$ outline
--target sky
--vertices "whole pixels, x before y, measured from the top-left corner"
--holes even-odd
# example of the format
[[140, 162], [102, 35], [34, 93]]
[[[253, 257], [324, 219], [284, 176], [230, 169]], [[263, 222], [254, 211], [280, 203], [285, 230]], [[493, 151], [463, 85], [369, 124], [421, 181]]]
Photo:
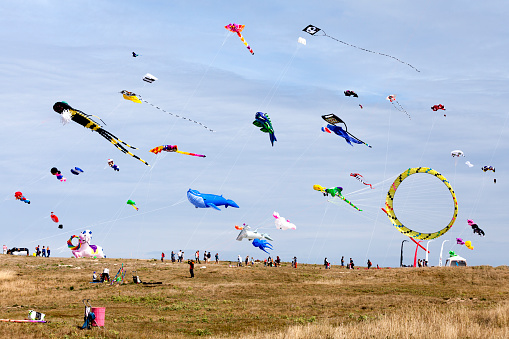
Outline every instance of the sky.
[[[161, 253], [182, 250], [191, 258], [196, 250], [218, 253], [221, 260], [236, 260], [238, 255], [262, 259], [269, 256], [245, 240], [238, 243], [236, 225], [244, 224], [272, 235], [272, 255], [289, 262], [295, 255], [299, 262], [321, 264], [326, 256], [333, 265], [352, 257], [357, 265], [399, 266], [401, 244], [407, 237], [397, 231], [382, 210], [388, 189], [397, 175], [411, 167], [430, 167], [442, 173], [453, 186], [458, 202], [458, 219], [450, 231], [428, 244], [430, 265], [437, 265], [443, 240], [445, 259], [451, 249], [468, 260], [469, 265], [505, 265], [508, 175], [509, 127], [507, 66], [509, 5], [503, 1], [492, 1], [489, 6], [476, 2], [341, 1], [228, 3], [219, 1], [5, 1], [0, 4], [0, 18], [6, 28], [0, 34], [3, 51], [1, 58], [1, 183], [0, 207], [3, 217], [0, 241], [10, 247], [50, 246], [53, 256], [70, 257], [66, 240], [86, 229], [93, 231], [92, 243], [103, 247], [108, 258], [159, 258]], [[445, 185], [432, 176], [418, 173], [402, 182], [395, 199], [396, 214], [407, 227], [423, 232], [434, 232], [444, 228], [452, 217], [453, 201]], [[150, 166], [122, 153], [101, 136], [73, 122], [64, 126], [51, 106], [58, 101], [65, 101], [75, 108], [103, 119], [105, 129], [137, 149], [132, 152], [147, 161]], [[197, 209], [185, 198], [189, 188], [234, 200], [241, 208]], [[321, 116], [332, 112], [345, 121], [349, 132], [373, 146], [348, 145], [343, 138], [320, 131], [326, 124]], [[315, 183], [326, 187], [343, 186], [343, 195], [363, 211], [358, 211], [342, 201], [332, 201], [312, 188]], [[268, 135], [251, 123], [259, 110], [270, 115], [277, 140], [272, 148]], [[179, 150], [207, 155], [201, 158], [172, 153], [153, 155], [149, 149], [165, 144], [178, 145]], [[246, 25], [242, 34], [255, 52], [252, 56], [237, 36], [223, 27], [231, 22]], [[297, 230], [276, 230], [272, 214], [274, 210], [297, 226]], [[174, 116], [145, 103], [139, 104], [122, 99], [121, 90], [131, 91]], [[404, 243], [404, 264], [412, 264], [416, 245]], [[484, 238], [472, 233], [466, 219], [472, 219], [487, 233]], [[313, 37], [302, 30], [310, 23], [323, 30]], [[473, 241], [474, 251], [456, 244], [456, 237]], [[342, 44], [336, 40], [398, 58], [404, 62]], [[49, 172], [55, 166], [68, 180], [62, 183]], [[147, 72], [159, 78], [152, 85], [141, 80]], [[392, 93], [408, 116], [385, 98]], [[21, 191], [31, 204], [14, 200], [15, 191]], [[374, 189], [354, 179], [350, 173], [359, 173]], [[59, 217], [63, 230], [50, 220], [51, 211]], [[106, 163], [112, 157], [121, 171], [113, 171]], [[174, 115], [190, 118], [214, 130], [209, 130]], [[432, 112], [431, 105], [444, 104], [446, 111]], [[463, 150], [465, 157], [451, 158], [452, 150]], [[85, 171], [77, 177], [69, 171], [76, 166]], [[345, 97], [344, 90], [354, 90], [360, 97]], [[480, 170], [485, 165], [496, 167], [496, 173]], [[138, 212], [125, 203], [129, 199], [136, 201]], [[306, 45], [297, 43], [299, 36], [308, 40]]]

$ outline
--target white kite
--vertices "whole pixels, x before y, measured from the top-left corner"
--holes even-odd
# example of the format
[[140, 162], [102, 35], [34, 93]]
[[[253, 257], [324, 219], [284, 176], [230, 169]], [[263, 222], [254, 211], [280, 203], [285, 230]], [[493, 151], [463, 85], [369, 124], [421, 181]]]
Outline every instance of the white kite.
[[250, 241], [257, 239], [261, 240], [265, 239], [270, 241], [274, 241], [273, 240], [268, 234], [264, 233], [259, 233], [257, 230], [251, 231], [249, 226], [245, 224], [243, 225], [245, 226], [235, 226], [236, 229], [241, 231], [237, 237], [236, 239], [237, 241], [241, 241], [245, 238]]
[[278, 212], [274, 212], [273, 215], [275, 219], [276, 217], [275, 224], [276, 228], [282, 230], [287, 230], [289, 229], [296, 230], [296, 226], [294, 224], [290, 223], [290, 221], [282, 217], [280, 217]]

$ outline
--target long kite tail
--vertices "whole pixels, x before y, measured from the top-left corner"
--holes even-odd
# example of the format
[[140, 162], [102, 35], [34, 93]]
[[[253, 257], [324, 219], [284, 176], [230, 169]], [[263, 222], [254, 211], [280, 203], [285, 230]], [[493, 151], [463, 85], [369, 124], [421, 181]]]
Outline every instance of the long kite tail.
[[126, 145], [134, 149], [137, 149], [122, 141], [109, 132], [102, 129], [97, 131], [98, 133], [113, 144], [116, 148], [120, 150], [124, 153], [129, 155], [137, 159], [142, 162], [148, 166], [150, 166], [147, 162], [131, 152], [125, 148], [122, 144]]
[[205, 155], [195, 154], [196, 153], [185, 152], [177, 150], [176, 153], [180, 153], [181, 154], [193, 156], [200, 157], [206, 157]]
[[342, 200], [346, 202], [359, 211], [363, 211], [357, 207], [353, 204], [347, 199], [344, 196], [340, 195], [339, 196]]
[[[409, 118], [410, 120], [411, 118], [411, 117], [408, 113], [401, 105], [397, 100], [394, 100], [393, 104], [394, 107], [398, 110], [405, 113]], [[395, 105], [394, 102], [396, 102], [398, 106]], [[399, 109], [398, 107], [399, 105]]]
[[414, 69], [415, 71], [420, 72], [417, 68], [412, 65], [393, 56], [387, 54], [374, 51], [367, 49], [345, 42], [333, 37], [328, 35], [322, 30], [324, 36], [328, 37], [336, 41], [346, 45], [363, 51], [388, 57], [393, 59]]
[[246, 47], [253, 56], [254, 54], [254, 53], [252, 49], [244, 38], [239, 31], [238, 33], [237, 31], [237, 34]]

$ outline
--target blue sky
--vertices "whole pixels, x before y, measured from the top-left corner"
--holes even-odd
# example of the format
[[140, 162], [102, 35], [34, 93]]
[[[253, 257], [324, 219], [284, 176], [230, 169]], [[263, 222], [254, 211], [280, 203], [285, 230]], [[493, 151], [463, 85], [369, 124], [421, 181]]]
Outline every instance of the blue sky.
[[[54, 256], [70, 256], [66, 240], [85, 229], [93, 230], [93, 243], [103, 246], [108, 257], [150, 258], [182, 249], [190, 256], [195, 250], [219, 252], [221, 259], [235, 259], [238, 254], [262, 259], [266, 255], [246, 241], [237, 242], [234, 226], [246, 223], [273, 236], [273, 253], [288, 261], [295, 255], [302, 262], [321, 263], [326, 256], [334, 265], [343, 256], [363, 265], [367, 259], [382, 266], [398, 266], [401, 241], [405, 239], [380, 210], [393, 177], [410, 167], [431, 167], [442, 173], [453, 185], [459, 204], [458, 220], [449, 233], [430, 243], [430, 264], [437, 265], [441, 241], [448, 240], [443, 251], [454, 250], [474, 265], [502, 265], [507, 237], [505, 232], [509, 123], [505, 94], [508, 90], [506, 63], [509, 7], [504, 1], [492, 1], [489, 7], [477, 2], [352, 1], [227, 3], [216, 1], [177, 2], [173, 1], [14, 1], [0, 3], [0, 16], [6, 28], [0, 33], [3, 49], [0, 66], [2, 97], [1, 208], [4, 220], [0, 240], [10, 247], [51, 246]], [[447, 224], [452, 214], [452, 201], [430, 177], [403, 182], [396, 211], [410, 228], [434, 232]], [[105, 129], [137, 148], [134, 153], [151, 163], [150, 168], [119, 151], [102, 137], [74, 123], [63, 126], [51, 106], [61, 100], [106, 122]], [[241, 206], [220, 211], [194, 208], [185, 198], [188, 188], [224, 196]], [[344, 140], [321, 132], [323, 114], [334, 113], [346, 121], [350, 132], [373, 146], [347, 145]], [[371, 50], [392, 55], [415, 66], [420, 72], [389, 58], [351, 48], [326, 37], [310, 36], [301, 30], [309, 24], [317, 25], [332, 37]], [[360, 213], [346, 204], [333, 204], [311, 187], [316, 183], [327, 187], [342, 186], [347, 198], [364, 210]], [[201, 122], [217, 132], [212, 133], [201, 127], [148, 106], [125, 101], [118, 92], [125, 89], [166, 110]], [[269, 113], [278, 140], [272, 148], [268, 136], [251, 124], [257, 111]], [[181, 150], [208, 155], [202, 159], [178, 154], [153, 154], [147, 150], [162, 144], [177, 144]], [[251, 55], [238, 38], [223, 28], [233, 22], [246, 25], [243, 35], [256, 54]], [[297, 231], [276, 231], [272, 214], [275, 210], [295, 224]], [[487, 233], [485, 238], [473, 235], [465, 220], [472, 219]], [[413, 119], [393, 107], [385, 98], [392, 93]], [[48, 170], [57, 166], [69, 180], [61, 184]], [[474, 251], [453, 244], [457, 236], [473, 242]], [[19, 190], [32, 202], [29, 206], [14, 200], [13, 193]], [[362, 174], [366, 181], [375, 185], [373, 190], [349, 176], [354, 172]], [[140, 80], [147, 71], [160, 79], [151, 85]], [[415, 247], [405, 244], [405, 263], [410, 264]], [[467, 156], [455, 162], [449, 152], [460, 148]], [[65, 227], [60, 231], [49, 217], [53, 210]], [[106, 166], [108, 158], [114, 158], [120, 173]], [[76, 165], [86, 172], [76, 177], [68, 171]], [[445, 104], [445, 114], [429, 109], [434, 104]], [[495, 165], [496, 173], [480, 171], [483, 165]], [[344, 97], [344, 90], [357, 91], [359, 98]], [[125, 203], [129, 198], [137, 202], [138, 212]], [[307, 38], [307, 46], [296, 43], [299, 37]], [[476, 166], [469, 168], [463, 163], [468, 160]], [[142, 56], [131, 58], [132, 50]]]

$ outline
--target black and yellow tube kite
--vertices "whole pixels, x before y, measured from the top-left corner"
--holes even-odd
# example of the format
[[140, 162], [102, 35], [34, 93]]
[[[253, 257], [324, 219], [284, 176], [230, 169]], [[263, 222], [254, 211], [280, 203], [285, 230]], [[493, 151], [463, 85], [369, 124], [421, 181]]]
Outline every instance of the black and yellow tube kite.
[[149, 165], [146, 161], [142, 159], [135, 155], [124, 147], [123, 145], [133, 149], [138, 149], [132, 146], [131, 146], [119, 139], [115, 136], [109, 132], [103, 129], [102, 126], [90, 118], [93, 115], [88, 115], [83, 112], [73, 108], [65, 102], [56, 102], [53, 107], [54, 111], [62, 115], [62, 119], [65, 123], [71, 120], [83, 126], [84, 127], [96, 132], [109, 141], [118, 149], [124, 153], [129, 155], [139, 160], [145, 164]]
[[[422, 240], [429, 240], [437, 238], [446, 233], [453, 225], [457, 219], [458, 209], [458, 205], [454, 190], [450, 184], [444, 176], [438, 172], [430, 168], [422, 167], [418, 167], [416, 168], [410, 168], [399, 175], [393, 183], [388, 191], [385, 204], [386, 208], [385, 211], [389, 219], [399, 232], [412, 238]], [[402, 224], [398, 219], [393, 208], [393, 202], [396, 191], [398, 187], [404, 179], [411, 175], [417, 173], [426, 173], [434, 176], [441, 180], [446, 186], [451, 194], [454, 204], [454, 210], [452, 218], [448, 224], [442, 229], [433, 233], [421, 233], [410, 229]]]

